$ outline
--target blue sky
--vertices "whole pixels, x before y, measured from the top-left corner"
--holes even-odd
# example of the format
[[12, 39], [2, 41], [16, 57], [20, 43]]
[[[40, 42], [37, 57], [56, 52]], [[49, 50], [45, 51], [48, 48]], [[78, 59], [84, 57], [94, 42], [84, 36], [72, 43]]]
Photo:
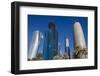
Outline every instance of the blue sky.
[[[88, 41], [88, 37], [87, 39], [88, 35], [88, 18], [87, 17], [83, 17], [69, 16], [51, 16], [45, 15], [47, 16], [39, 15], [28, 15], [28, 48], [29, 48], [31, 43], [32, 37], [33, 32], [36, 30], [38, 30], [43, 33], [49, 30], [48, 27], [48, 23], [50, 22], [54, 22], [56, 26], [56, 28], [58, 32], [58, 40], [59, 38], [58, 42], [60, 43], [60, 47], [62, 54], [64, 51], [64, 47], [65, 49], [64, 45], [64, 41], [67, 36], [69, 39], [71, 52], [72, 51], [74, 50], [74, 32], [73, 25], [76, 21], [81, 22], [79, 23], [83, 26], [82, 27], [84, 34], [86, 42], [86, 46]], [[43, 44], [42, 42], [40, 49], [42, 52], [42, 48]]]

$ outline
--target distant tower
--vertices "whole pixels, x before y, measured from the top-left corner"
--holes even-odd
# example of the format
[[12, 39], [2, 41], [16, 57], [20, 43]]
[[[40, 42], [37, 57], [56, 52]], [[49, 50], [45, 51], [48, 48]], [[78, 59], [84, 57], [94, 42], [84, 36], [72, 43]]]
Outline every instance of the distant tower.
[[69, 39], [67, 37], [65, 40], [65, 53], [67, 56], [66, 55], [67, 59], [68, 59], [72, 58], [70, 56], [70, 50], [69, 43]]
[[58, 32], [56, 31], [56, 27], [54, 23], [50, 22], [48, 25], [49, 29], [49, 31], [45, 32], [44, 42], [43, 55], [43, 56], [45, 60], [49, 60], [54, 59], [52, 58], [58, 54]]
[[86, 58], [87, 56], [87, 50], [85, 40], [83, 31], [80, 23], [79, 22], [75, 22], [74, 27], [74, 31], [75, 45], [75, 51], [76, 49], [75, 53], [75, 57], [78, 58]]
[[28, 59], [31, 60], [35, 58], [36, 58], [36, 56], [38, 52], [41, 40], [43, 37], [42, 33], [41, 33], [37, 30], [38, 31], [34, 31], [33, 33], [31, 45], [30, 45], [28, 53]]

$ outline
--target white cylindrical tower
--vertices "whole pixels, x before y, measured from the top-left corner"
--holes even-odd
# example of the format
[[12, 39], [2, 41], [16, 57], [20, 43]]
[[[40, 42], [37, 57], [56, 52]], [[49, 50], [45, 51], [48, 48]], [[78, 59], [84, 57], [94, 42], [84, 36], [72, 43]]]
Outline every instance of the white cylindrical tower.
[[37, 30], [38, 31], [34, 31], [33, 33], [32, 40], [29, 50], [28, 59], [31, 59], [36, 58], [37, 52], [38, 52], [41, 39], [43, 37], [41, 33]]
[[65, 41], [66, 41], [66, 47], [69, 47], [69, 39], [67, 37]]
[[86, 48], [86, 45], [84, 35], [81, 25], [79, 22], [75, 22], [74, 27], [74, 31], [75, 43], [75, 47], [77, 47], [77, 46], [81, 49]]

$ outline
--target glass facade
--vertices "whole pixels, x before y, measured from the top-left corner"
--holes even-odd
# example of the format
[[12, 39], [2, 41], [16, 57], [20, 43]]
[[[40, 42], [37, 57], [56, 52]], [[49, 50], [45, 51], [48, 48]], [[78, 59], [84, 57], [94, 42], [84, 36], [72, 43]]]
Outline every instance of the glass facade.
[[45, 60], [49, 60], [54, 59], [52, 58], [58, 54], [58, 33], [55, 28], [55, 25], [53, 23], [49, 23], [49, 31], [45, 32], [44, 44], [43, 53], [43, 57]]

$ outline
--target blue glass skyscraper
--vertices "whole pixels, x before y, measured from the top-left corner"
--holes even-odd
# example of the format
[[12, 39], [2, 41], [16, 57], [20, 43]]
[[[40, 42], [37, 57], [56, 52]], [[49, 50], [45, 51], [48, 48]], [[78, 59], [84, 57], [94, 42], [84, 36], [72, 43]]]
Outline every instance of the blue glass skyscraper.
[[43, 53], [43, 58], [46, 60], [52, 60], [54, 56], [56, 56], [58, 53], [58, 32], [56, 31], [56, 27], [54, 23], [50, 22], [48, 25], [49, 27], [49, 31], [45, 32], [44, 38], [44, 42]]

